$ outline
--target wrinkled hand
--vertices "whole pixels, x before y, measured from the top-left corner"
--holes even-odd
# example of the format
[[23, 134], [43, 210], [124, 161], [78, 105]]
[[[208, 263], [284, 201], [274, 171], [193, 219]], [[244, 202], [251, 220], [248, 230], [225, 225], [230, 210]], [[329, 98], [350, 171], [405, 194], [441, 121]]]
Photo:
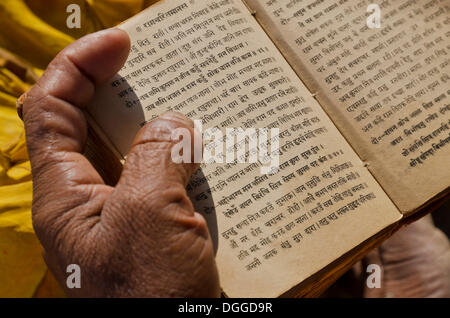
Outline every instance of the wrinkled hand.
[[450, 297], [450, 244], [445, 234], [434, 226], [430, 215], [407, 226], [391, 237], [376, 250], [369, 254], [364, 261], [365, 265], [373, 263], [381, 265], [382, 271], [381, 289], [372, 289], [366, 288], [364, 292], [365, 297]]
[[193, 130], [193, 124], [181, 115], [173, 113], [167, 114], [143, 127], [136, 137], [119, 181], [115, 187], [106, 186], [101, 177], [82, 154], [87, 134], [87, 125], [82, 110], [93, 96], [96, 85], [106, 81], [116, 74], [125, 62], [131, 47], [126, 33], [117, 29], [112, 29], [86, 36], [64, 49], [51, 63], [43, 76], [31, 90], [19, 100], [19, 105], [23, 105], [23, 114], [34, 183], [32, 216], [36, 233], [44, 248], [44, 258], [62, 286], [66, 286], [66, 269], [69, 264], [78, 264], [81, 269], [81, 289], [66, 290], [69, 295], [76, 296], [198, 297], [219, 296], [219, 284], [212, 243], [205, 220], [201, 215], [195, 212], [185, 190], [189, 178], [198, 167], [194, 164], [176, 164], [171, 161], [170, 150], [173, 144], [170, 138], [173, 129], [184, 127]]
[[[325, 293], [323, 297], [343, 298], [364, 297], [414, 297], [450, 297], [450, 242], [444, 233], [434, 225], [431, 216], [427, 216], [401, 229], [379, 247], [368, 254], [362, 261], [357, 263], [346, 273], [329, 289]], [[367, 272], [366, 270], [370, 264], [378, 264], [381, 270], [381, 275], [377, 279], [380, 288], [369, 288], [367, 280], [375, 284], [373, 271]]]

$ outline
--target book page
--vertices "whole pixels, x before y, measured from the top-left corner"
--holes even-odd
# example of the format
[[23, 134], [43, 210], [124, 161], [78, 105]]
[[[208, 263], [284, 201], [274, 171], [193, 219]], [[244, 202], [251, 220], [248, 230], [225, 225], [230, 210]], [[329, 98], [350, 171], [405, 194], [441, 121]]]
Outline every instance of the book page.
[[[205, 164], [192, 178], [188, 189], [197, 210], [209, 219], [213, 240], [218, 241], [217, 262], [223, 291], [230, 297], [276, 297], [298, 284], [362, 242], [399, 220], [401, 215], [267, 36], [240, 0], [191, 1], [162, 1], [121, 25], [130, 35], [132, 42], [131, 54], [118, 76], [99, 89], [88, 111], [124, 157], [136, 132], [145, 122], [169, 110], [181, 112], [202, 124], [205, 153], [213, 149], [218, 159]], [[249, 134], [244, 143], [235, 141], [233, 135], [227, 133], [226, 128], [240, 128]], [[264, 171], [267, 157], [278, 157], [274, 170]], [[262, 159], [251, 162], [251, 154], [261, 153], [261, 149], [268, 152]], [[240, 163], [220, 156], [237, 151]], [[277, 127], [280, 133], [263, 137], [263, 130], [271, 131]], [[249, 142], [257, 138], [256, 147]]]
[[450, 5], [449, 0], [391, 0], [377, 1], [381, 14], [381, 28], [369, 28], [366, 20], [373, 21], [367, 9], [372, 0], [343, 0], [335, 1], [313, 0], [245, 0], [263, 26], [307, 86], [313, 93], [338, 127], [400, 210], [408, 215], [437, 195], [448, 190], [450, 177], [449, 161], [450, 153]]

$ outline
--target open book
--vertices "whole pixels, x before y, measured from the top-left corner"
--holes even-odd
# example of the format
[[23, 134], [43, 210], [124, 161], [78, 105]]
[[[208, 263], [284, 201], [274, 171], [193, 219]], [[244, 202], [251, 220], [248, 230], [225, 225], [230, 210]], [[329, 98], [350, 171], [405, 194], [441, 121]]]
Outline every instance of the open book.
[[[234, 127], [251, 128], [279, 128], [279, 135], [267, 142], [266, 148], [279, 155], [278, 170], [268, 174], [260, 173], [261, 162], [245, 163], [233, 162], [204, 164], [192, 178], [188, 190], [197, 210], [206, 216], [217, 248], [217, 262], [224, 295], [232, 297], [316, 296], [366, 253], [406, 222], [426, 212], [448, 196], [450, 181], [450, 3], [445, 0], [420, 0], [384, 1], [380, 4], [382, 14], [381, 29], [371, 29], [366, 24], [368, 0], [278, 0], [163, 0], [118, 26], [130, 34], [132, 42], [131, 53], [123, 69], [106, 85], [100, 87], [88, 111], [91, 135], [86, 152], [108, 182], [115, 183], [134, 136], [141, 126], [166, 111], [177, 111], [202, 122], [203, 130], [216, 127], [216, 131]], [[207, 135], [205, 151], [227, 143], [227, 136], [219, 140]], [[246, 146], [234, 144], [235, 149]]]

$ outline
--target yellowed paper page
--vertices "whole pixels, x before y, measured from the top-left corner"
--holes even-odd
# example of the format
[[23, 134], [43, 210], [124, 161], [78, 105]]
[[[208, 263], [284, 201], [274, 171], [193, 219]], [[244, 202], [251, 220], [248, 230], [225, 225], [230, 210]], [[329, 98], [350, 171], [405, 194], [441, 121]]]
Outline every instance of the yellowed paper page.
[[368, 28], [367, 17], [372, 23], [373, 11], [365, 13], [372, 0], [346, 0], [334, 1], [312, 0], [245, 0], [263, 26], [301, 78], [316, 97], [338, 127], [400, 210], [407, 215], [449, 188], [450, 168], [450, 2], [446, 0], [412, 0], [378, 1], [381, 12], [381, 28]]
[[[298, 284], [362, 242], [399, 220], [401, 216], [382, 190], [309, 92], [240, 0], [198, 1], [186, 1], [162, 1], [120, 26], [129, 33], [132, 40], [132, 51], [126, 65], [110, 83], [100, 88], [89, 110], [99, 125], [121, 153], [126, 155], [133, 137], [141, 124], [168, 110], [180, 111], [194, 120], [201, 120], [206, 135], [206, 129], [215, 127], [226, 136], [224, 128], [279, 128], [279, 137], [270, 135], [271, 143], [267, 147], [273, 155], [279, 153], [279, 171], [271, 175], [261, 173], [261, 161], [250, 163], [204, 163], [201, 170], [193, 176], [188, 189], [198, 210], [206, 215], [212, 228], [217, 227], [216, 233], [212, 232], [213, 240], [218, 241], [217, 263], [224, 292], [231, 297], [263, 297], [278, 296]], [[222, 138], [205, 139], [205, 151], [209, 151], [213, 141], [220, 146]], [[229, 146], [225, 143], [224, 149], [245, 149], [245, 144], [236, 144]], [[279, 148], [271, 148], [278, 141]]]

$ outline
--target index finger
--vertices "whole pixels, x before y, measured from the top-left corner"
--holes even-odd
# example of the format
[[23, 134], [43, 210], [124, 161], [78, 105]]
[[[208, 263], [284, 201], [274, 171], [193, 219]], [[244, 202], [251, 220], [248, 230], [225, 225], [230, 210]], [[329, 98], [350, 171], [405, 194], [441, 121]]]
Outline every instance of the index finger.
[[[83, 185], [89, 186], [103, 183], [102, 179], [82, 153], [87, 134], [87, 124], [82, 110], [93, 96], [96, 86], [115, 75], [125, 63], [130, 47], [129, 37], [125, 32], [118, 29], [110, 29], [85, 36], [70, 45], [58, 54], [56, 58], [50, 63], [46, 71], [33, 88], [22, 98], [23, 104], [23, 117], [25, 125], [28, 149], [31, 161], [34, 185], [35, 201], [43, 200], [47, 202], [53, 199], [59, 201], [61, 211], [80, 203], [73, 199], [81, 196], [73, 195], [86, 190], [76, 186]], [[61, 197], [61, 191], [65, 191], [65, 195]], [[79, 200], [88, 200], [82, 196]]]

